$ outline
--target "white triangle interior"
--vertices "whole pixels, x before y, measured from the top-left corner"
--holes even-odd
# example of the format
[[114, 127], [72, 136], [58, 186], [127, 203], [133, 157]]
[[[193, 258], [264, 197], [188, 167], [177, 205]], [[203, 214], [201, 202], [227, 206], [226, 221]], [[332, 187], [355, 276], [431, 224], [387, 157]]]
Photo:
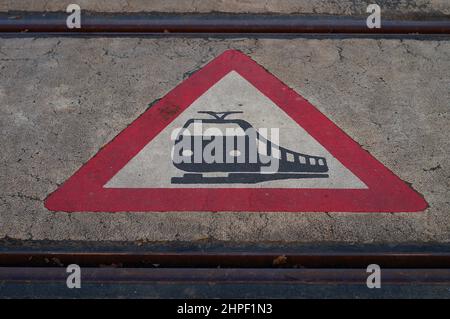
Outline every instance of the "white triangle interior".
[[[363, 182], [344, 166], [279, 107], [235, 71], [231, 71], [201, 96], [150, 142], [103, 186], [107, 188], [227, 188], [233, 187], [244, 188], [310, 188], [333, 189], [363, 189], [367, 187]], [[174, 129], [182, 127], [190, 118], [208, 118], [208, 115], [197, 113], [204, 110], [220, 112], [231, 110], [236, 111], [243, 111], [243, 114], [230, 115], [230, 118], [240, 118], [244, 119], [257, 129], [264, 128], [279, 128], [279, 141], [281, 146], [293, 151], [312, 155], [326, 157], [329, 170], [329, 178], [290, 179], [262, 182], [254, 184], [171, 184], [171, 178], [183, 176], [184, 172], [177, 169], [172, 163], [171, 154], [173, 143], [171, 136]]]

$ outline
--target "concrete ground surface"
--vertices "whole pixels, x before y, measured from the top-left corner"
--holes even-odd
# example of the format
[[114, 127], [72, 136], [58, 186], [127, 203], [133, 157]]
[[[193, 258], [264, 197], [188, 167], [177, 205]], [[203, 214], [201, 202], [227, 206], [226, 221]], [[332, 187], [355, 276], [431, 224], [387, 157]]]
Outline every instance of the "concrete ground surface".
[[[450, 105], [450, 40], [351, 39], [213, 38], [130, 38], [30, 38], [0, 38], [0, 238], [31, 239], [36, 240], [189, 241], [375, 243], [450, 243]], [[307, 99], [375, 157], [425, 197], [430, 206], [424, 213], [241, 213], [226, 212], [114, 213], [74, 213], [50, 212], [43, 205], [44, 199], [151, 105], [191, 74], [227, 49], [241, 50]]]
[[356, 1], [352, 0], [98, 0], [94, 1], [88, 0], [0, 0], [0, 11], [12, 11], [16, 10], [33, 11], [65, 11], [68, 4], [73, 3], [79, 4], [82, 10], [102, 12], [176, 12], [180, 13], [193, 12], [201, 13], [212, 12], [247, 13], [290, 13], [313, 14], [352, 15], [367, 15], [366, 9], [369, 4], [375, 3], [379, 4], [385, 17], [426, 16], [450, 16], [450, 2], [446, 0], [367, 0]]

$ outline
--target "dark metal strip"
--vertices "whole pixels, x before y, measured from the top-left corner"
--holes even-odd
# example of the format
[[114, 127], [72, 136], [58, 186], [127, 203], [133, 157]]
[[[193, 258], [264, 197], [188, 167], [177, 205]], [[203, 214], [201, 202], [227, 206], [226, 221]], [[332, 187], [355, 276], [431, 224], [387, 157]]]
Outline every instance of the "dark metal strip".
[[450, 19], [443, 18], [428, 20], [381, 20], [381, 28], [369, 29], [366, 24], [366, 17], [312, 16], [297, 15], [259, 14], [193, 14], [117, 13], [113, 14], [97, 13], [81, 13], [81, 29], [70, 29], [65, 25], [68, 14], [61, 12], [34, 13], [30, 12], [17, 12], [15, 13], [0, 13], [0, 32], [15, 33], [19, 32], [36, 33], [154, 33], [158, 34], [171, 33], [201, 33], [215, 34], [242, 33], [251, 34], [255, 33], [298, 34], [308, 33], [321, 34], [335, 33], [340, 34], [450, 34]]
[[74, 263], [86, 267], [97, 267], [101, 265], [114, 265], [122, 267], [152, 267], [156, 264], [160, 267], [200, 267], [204, 268], [225, 267], [231, 268], [235, 267], [244, 268], [296, 267], [317, 268], [362, 268], [374, 263], [386, 268], [450, 268], [450, 252], [375, 252], [371, 253], [357, 252], [340, 252], [332, 253], [328, 252], [314, 253], [309, 252], [303, 253], [277, 251], [265, 252], [254, 252], [250, 251], [236, 252], [202, 252], [194, 251], [172, 252], [132, 251], [125, 252], [109, 251], [83, 252], [71, 251], [61, 251], [10, 250], [0, 252], [0, 266], [28, 266], [37, 267], [62, 266]]
[[[187, 269], [183, 268], [173, 269], [125, 268], [81, 268], [81, 274], [83, 283], [112, 283], [116, 284], [125, 283], [148, 283], [152, 282], [163, 283], [244, 283], [248, 284], [257, 283], [321, 284], [358, 284], [365, 285], [368, 275], [365, 269]], [[421, 284], [448, 285], [450, 281], [450, 269], [382, 269], [382, 284]], [[65, 284], [68, 274], [64, 268], [26, 268], [0, 267], [0, 283], [59, 282]]]

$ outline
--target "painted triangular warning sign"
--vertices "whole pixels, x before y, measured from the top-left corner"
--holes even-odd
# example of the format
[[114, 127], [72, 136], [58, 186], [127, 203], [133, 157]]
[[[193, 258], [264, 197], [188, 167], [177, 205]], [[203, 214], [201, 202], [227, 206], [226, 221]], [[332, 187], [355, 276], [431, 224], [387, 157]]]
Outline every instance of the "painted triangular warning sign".
[[70, 212], [77, 211], [106, 212], [133, 211], [224, 211], [323, 212], [415, 212], [424, 210], [428, 205], [423, 198], [362, 148], [306, 100], [241, 52], [231, 50], [225, 52], [188, 78], [145, 112], [82, 167], [59, 188], [46, 199], [45, 205], [49, 210]]

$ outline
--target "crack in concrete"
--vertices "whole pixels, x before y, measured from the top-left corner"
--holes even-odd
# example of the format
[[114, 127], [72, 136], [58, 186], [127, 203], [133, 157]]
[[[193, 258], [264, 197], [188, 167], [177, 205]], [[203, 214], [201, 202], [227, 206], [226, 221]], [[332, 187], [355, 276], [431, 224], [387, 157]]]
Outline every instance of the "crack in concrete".
[[3, 194], [0, 198], [4, 196], [9, 197], [16, 198], [25, 199], [29, 200], [42, 202], [44, 200], [38, 197], [37, 196], [24, 194], [20, 192], [18, 192], [14, 194]]

